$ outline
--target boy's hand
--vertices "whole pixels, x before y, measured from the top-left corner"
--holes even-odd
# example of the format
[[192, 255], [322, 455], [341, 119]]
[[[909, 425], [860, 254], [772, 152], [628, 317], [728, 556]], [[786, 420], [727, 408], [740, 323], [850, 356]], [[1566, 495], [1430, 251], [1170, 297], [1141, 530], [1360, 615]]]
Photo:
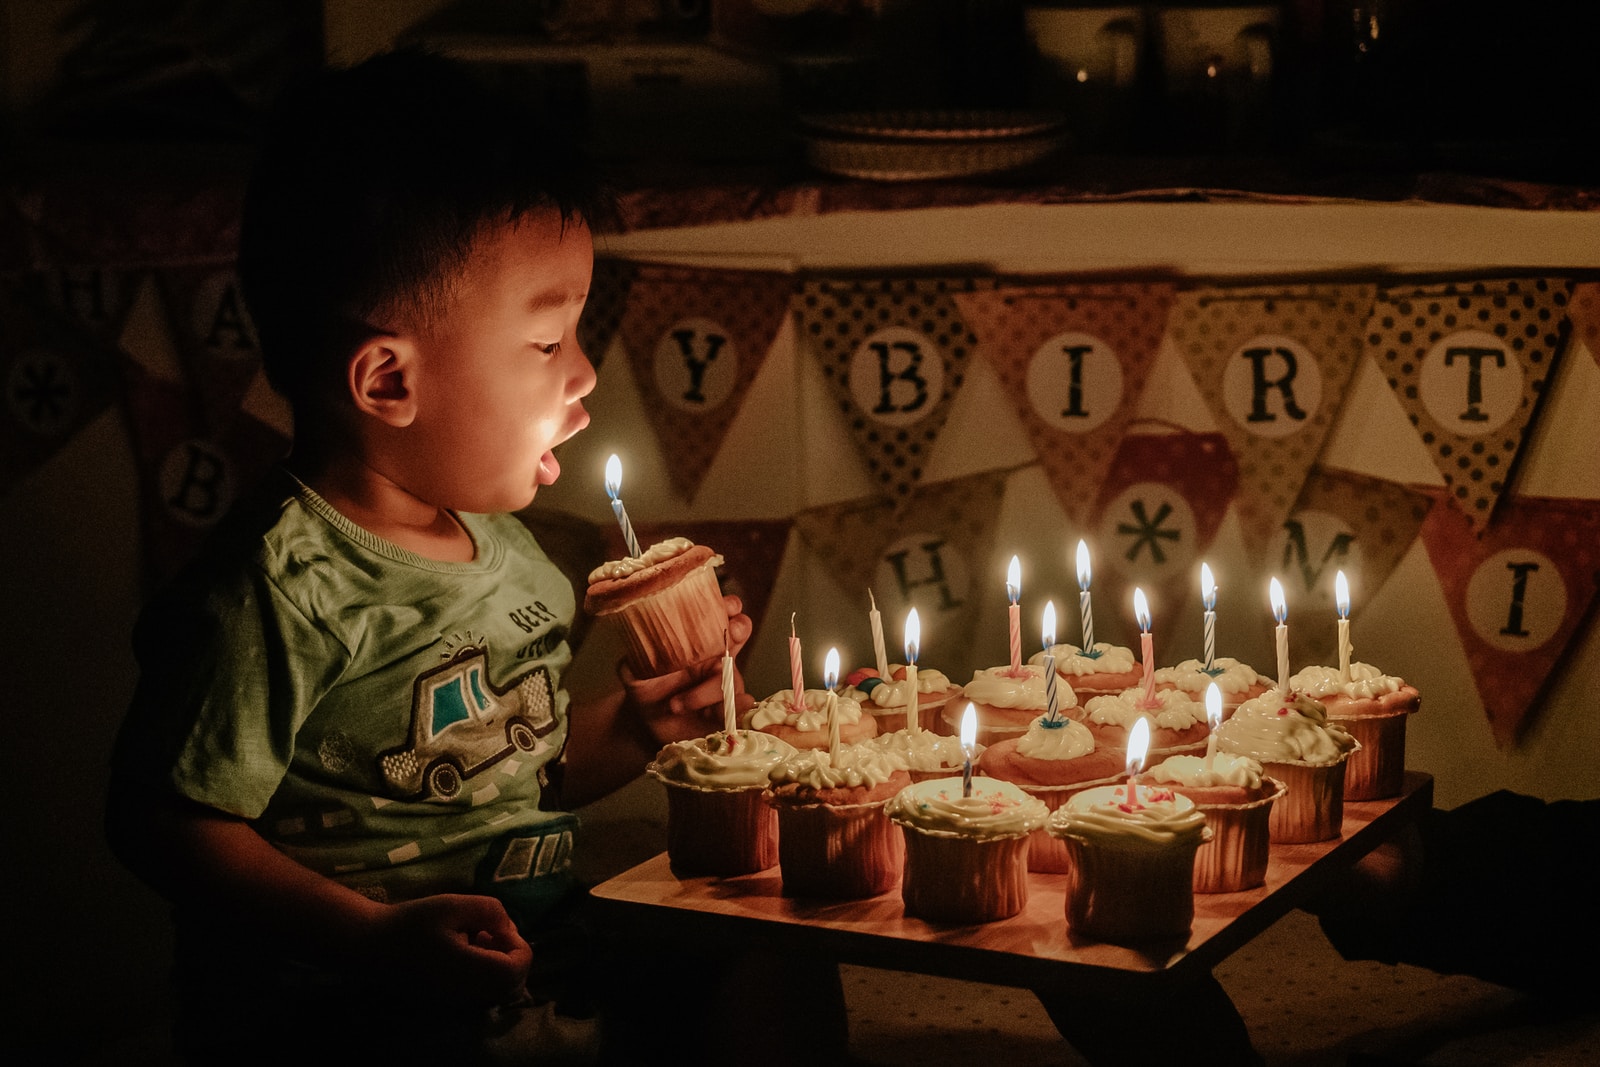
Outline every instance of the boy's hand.
[[522, 990], [532, 961], [532, 950], [519, 934], [502, 904], [493, 898], [466, 894], [441, 894], [383, 907], [377, 915], [373, 959], [394, 978], [399, 978], [412, 991], [421, 992], [417, 985], [426, 985], [445, 998], [490, 1006], [506, 1002]]
[[[625, 661], [619, 665], [618, 672], [631, 705], [659, 744], [702, 737], [719, 729], [724, 721], [721, 680], [722, 656], [717, 655], [687, 668], [664, 675], [643, 679], [635, 678]], [[735, 656], [753, 634], [753, 622], [742, 611], [742, 603], [738, 597], [729, 595], [722, 598], [728, 614], [730, 650]], [[744, 691], [742, 676], [736, 668], [734, 683], [736, 711], [741, 714], [755, 704], [755, 699]]]

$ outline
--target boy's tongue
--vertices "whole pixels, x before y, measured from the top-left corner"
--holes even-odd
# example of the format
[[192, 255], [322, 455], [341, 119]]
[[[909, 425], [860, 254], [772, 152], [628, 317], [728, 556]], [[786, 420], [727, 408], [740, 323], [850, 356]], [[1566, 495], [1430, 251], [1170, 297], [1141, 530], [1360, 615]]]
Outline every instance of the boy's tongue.
[[557, 481], [561, 468], [552, 451], [548, 450], [540, 457], [538, 477], [540, 484], [551, 485]]

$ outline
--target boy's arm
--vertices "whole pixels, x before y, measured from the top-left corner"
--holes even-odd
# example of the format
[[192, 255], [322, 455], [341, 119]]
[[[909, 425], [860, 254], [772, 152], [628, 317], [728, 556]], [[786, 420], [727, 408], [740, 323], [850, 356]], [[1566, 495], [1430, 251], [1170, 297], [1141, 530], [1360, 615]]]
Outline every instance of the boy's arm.
[[397, 904], [378, 903], [301, 865], [269, 844], [242, 818], [127, 782], [113, 780], [108, 798], [105, 829], [113, 852], [122, 863], [174, 904], [197, 907], [267, 937], [291, 956], [337, 971], [403, 982], [408, 989], [489, 1004], [503, 1001], [522, 986], [532, 954], [498, 901], [474, 895], [440, 895]]

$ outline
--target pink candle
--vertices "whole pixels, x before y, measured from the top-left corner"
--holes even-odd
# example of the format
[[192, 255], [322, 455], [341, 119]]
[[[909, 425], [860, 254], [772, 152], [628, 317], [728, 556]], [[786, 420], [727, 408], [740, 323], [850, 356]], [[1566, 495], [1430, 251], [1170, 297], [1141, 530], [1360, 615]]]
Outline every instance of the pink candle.
[[1021, 675], [1020, 602], [1020, 563], [1018, 557], [1013, 556], [1009, 564], [1006, 587], [1009, 601], [1009, 646], [1011, 671], [1013, 675]]
[[1141, 653], [1143, 664], [1144, 695], [1141, 702], [1146, 709], [1158, 706], [1154, 694], [1153, 637], [1151, 631], [1151, 621], [1145, 594], [1137, 586], [1134, 591], [1134, 604], [1136, 619], [1141, 629]]
[[1135, 808], [1141, 807], [1138, 797], [1136, 777], [1143, 767], [1149, 744], [1150, 727], [1148, 718], [1141, 716], [1130, 730], [1127, 751], [1128, 788], [1129, 806]]
[[795, 630], [795, 614], [791, 614], [791, 634], [789, 642], [792, 694], [792, 707], [797, 714], [805, 710], [802, 663], [801, 662], [801, 646]]

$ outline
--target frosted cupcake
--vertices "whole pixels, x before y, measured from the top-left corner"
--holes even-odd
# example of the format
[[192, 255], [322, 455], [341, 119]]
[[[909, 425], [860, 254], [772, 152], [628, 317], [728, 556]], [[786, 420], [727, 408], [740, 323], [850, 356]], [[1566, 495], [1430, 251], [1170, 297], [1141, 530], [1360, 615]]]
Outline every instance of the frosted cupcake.
[[[888, 678], [881, 677], [875, 668], [862, 668], [852, 672], [846, 679], [847, 686], [840, 695], [854, 700], [877, 720], [878, 733], [883, 734], [902, 729], [907, 726], [906, 713], [910, 696], [906, 665], [890, 664]], [[953, 685], [948, 677], [936, 669], [918, 667], [916, 680], [918, 723], [924, 730], [935, 730], [938, 726], [940, 712], [947, 702], [960, 694], [960, 687]]]
[[1210, 671], [1197, 659], [1189, 659], [1170, 667], [1158, 668], [1153, 672], [1157, 690], [1176, 689], [1184, 692], [1194, 699], [1202, 701], [1208, 685], [1216, 683], [1222, 698], [1223, 719], [1227, 718], [1244, 701], [1261, 695], [1271, 688], [1271, 683], [1260, 675], [1250, 666], [1230, 657], [1215, 657]]
[[801, 751], [771, 770], [767, 801], [777, 812], [779, 824], [779, 862], [785, 896], [860, 899], [886, 892], [900, 881], [904, 848], [901, 835], [884, 815], [884, 804], [911, 781], [903, 765], [890, 754], [870, 744], [840, 746], [836, 757], [826, 748]]
[[[739, 724], [745, 728], [773, 734], [799, 749], [824, 748], [829, 745], [828, 703], [829, 691], [821, 689], [805, 689], [803, 695], [804, 703], [797, 708], [793, 703], [793, 689], [785, 689], [754, 705], [741, 716]], [[875, 718], [865, 714], [855, 700], [840, 695], [837, 700], [840, 744], [855, 744], [872, 738], [878, 732]]]
[[971, 777], [971, 796], [963, 796], [963, 780], [960, 776], [910, 784], [891, 799], [884, 811], [904, 832], [906, 850], [902, 894], [906, 914], [935, 922], [969, 924], [1000, 920], [1019, 913], [1026, 905], [1028, 885], [1027, 853], [1030, 834], [1044, 824], [1049, 814], [1043, 803], [1012, 784], [982, 776]]
[[1066, 913], [1069, 930], [1076, 935], [1106, 942], [1136, 944], [1149, 941], [1186, 939], [1193, 922], [1193, 883], [1196, 852], [1209, 836], [1205, 817], [1190, 800], [1167, 789], [1140, 786], [1132, 803], [1126, 785], [1098, 787], [1075, 794], [1048, 821], [1049, 832], [1064, 842], [1073, 860], [1067, 876]]
[[1127, 750], [1130, 729], [1142, 718], [1149, 720], [1151, 732], [1148, 756], [1152, 760], [1203, 749], [1210, 732], [1203, 701], [1180, 690], [1153, 690], [1153, 706], [1145, 706], [1145, 688], [1141, 685], [1114, 694], [1090, 698], [1084, 703], [1083, 720], [1095, 739], [1097, 747], [1114, 750]]
[[[1062, 717], [1052, 720], [1040, 715], [1020, 737], [1004, 739], [985, 749], [974, 764], [983, 775], [1011, 782], [1038, 799], [1053, 813], [1073, 794], [1092, 787], [1111, 783], [1125, 771], [1125, 753], [1098, 748], [1088, 728], [1083, 723]], [[1066, 870], [1070, 861], [1065, 845], [1041, 828], [1033, 832], [1028, 852], [1029, 870], [1058, 873]]]
[[1171, 756], [1151, 769], [1145, 780], [1164, 786], [1194, 802], [1205, 817], [1212, 838], [1198, 849], [1194, 869], [1194, 891], [1198, 893], [1234, 892], [1263, 885], [1270, 856], [1270, 807], [1283, 794], [1283, 783], [1263, 776], [1261, 765], [1248, 757], [1217, 753], [1208, 761], [1205, 757], [1186, 755]]
[[1294, 689], [1287, 696], [1276, 689], [1242, 704], [1216, 731], [1218, 752], [1247, 756], [1261, 764], [1265, 774], [1284, 783], [1286, 794], [1271, 806], [1270, 831], [1273, 843], [1305, 843], [1336, 839], [1342, 834], [1344, 776], [1348, 759], [1359, 745], [1341, 725], [1328, 720], [1322, 703]]
[[637, 677], [655, 677], [698, 663], [724, 652], [728, 617], [715, 571], [724, 559], [708, 548], [678, 536], [653, 545], [639, 557], [606, 562], [590, 573], [584, 607], [590, 615], [618, 619], [628, 644], [627, 662]]
[[1339, 668], [1320, 666], [1305, 668], [1290, 679], [1291, 688], [1304, 691], [1324, 704], [1329, 720], [1345, 728], [1361, 745], [1350, 759], [1345, 772], [1344, 797], [1348, 800], [1367, 800], [1398, 796], [1403, 788], [1406, 725], [1409, 715], [1420, 709], [1420, 695], [1418, 689], [1363, 662], [1350, 663], [1350, 680], [1344, 681]]
[[[1131, 648], [1099, 642], [1087, 650], [1068, 644], [1053, 646], [1047, 653], [1055, 657], [1056, 671], [1070, 685], [1081, 703], [1094, 696], [1115, 694], [1142, 681], [1142, 667]], [[1041, 652], [1031, 657], [1028, 662], [1033, 665], [1042, 665], [1047, 652]]]
[[[1048, 709], [1044, 667], [1025, 663], [1015, 674], [1009, 665], [976, 670], [970, 681], [961, 687], [961, 694], [944, 705], [943, 718], [946, 733], [958, 734], [962, 715], [968, 702], [974, 705], [977, 717], [977, 741], [985, 746], [1019, 736], [1027, 730], [1032, 721]], [[1077, 696], [1071, 686], [1057, 678], [1057, 707], [1060, 714], [1076, 713]]]
[[[946, 777], [962, 773], [966, 757], [958, 737], [934, 733], [926, 728], [913, 733], [903, 728], [887, 733], [880, 733], [868, 743], [890, 753], [892, 757], [902, 762], [914, 782]], [[974, 744], [974, 759], [980, 758], [984, 747]]]
[[645, 770], [665, 786], [668, 804], [668, 855], [673, 870], [682, 875], [732, 876], [765, 870], [778, 863], [777, 816], [763, 798], [772, 768], [795, 755], [793, 746], [767, 733], [739, 730], [665, 745]]

